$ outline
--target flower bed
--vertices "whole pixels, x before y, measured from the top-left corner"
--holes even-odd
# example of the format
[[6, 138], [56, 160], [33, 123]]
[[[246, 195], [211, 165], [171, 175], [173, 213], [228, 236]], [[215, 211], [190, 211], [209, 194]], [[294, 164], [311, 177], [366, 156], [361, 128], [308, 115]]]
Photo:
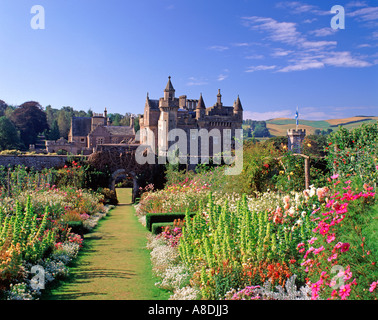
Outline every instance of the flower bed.
[[[291, 193], [285, 196], [271, 192], [253, 197], [240, 196], [236, 194], [220, 194], [207, 192], [207, 199], [199, 207], [198, 213], [192, 218], [187, 215], [183, 226], [167, 227], [162, 234], [150, 241], [155, 272], [162, 278], [160, 284], [174, 292], [170, 299], [360, 299], [368, 300], [377, 298], [377, 285], [378, 273], [377, 266], [378, 250], [376, 230], [378, 229], [378, 212], [372, 187], [365, 184], [363, 187], [353, 180], [341, 180], [339, 175], [334, 175], [329, 185], [322, 188], [312, 188], [301, 193]], [[185, 281], [173, 281], [173, 273], [176, 279], [185, 279]], [[168, 256], [173, 259], [159, 259]]]
[[68, 274], [68, 264], [76, 257], [83, 240], [82, 236], [72, 232], [70, 225], [74, 222], [81, 223], [85, 233], [90, 231], [96, 224], [99, 219], [105, 215], [108, 209], [102, 205], [102, 197], [92, 192], [70, 188], [59, 189], [54, 186], [49, 188], [45, 187], [34, 192], [30, 190], [20, 191], [15, 197], [4, 197], [0, 209], [0, 294], [3, 299], [36, 299], [40, 294], [40, 289], [33, 281], [35, 274], [33, 268], [43, 268], [44, 278], [43, 285]]

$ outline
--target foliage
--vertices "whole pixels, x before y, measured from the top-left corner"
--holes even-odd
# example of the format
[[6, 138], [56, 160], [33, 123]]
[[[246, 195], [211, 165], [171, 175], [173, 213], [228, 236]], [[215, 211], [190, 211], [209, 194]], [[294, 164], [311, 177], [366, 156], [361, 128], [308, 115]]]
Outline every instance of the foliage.
[[43, 132], [49, 128], [48, 125], [46, 115], [39, 103], [31, 101], [32, 102], [27, 102], [15, 109], [11, 116], [11, 120], [20, 132], [20, 137], [26, 149], [28, 149], [29, 145], [35, 143], [37, 139], [38, 134]]
[[20, 135], [13, 123], [7, 118], [7, 117], [4, 116], [0, 117], [0, 150], [16, 149], [21, 147]]
[[347, 177], [347, 175], [356, 175], [360, 177], [361, 181], [368, 183], [372, 183], [376, 185], [378, 181], [378, 171], [377, 167], [378, 163], [378, 123], [365, 125], [363, 125], [350, 131], [342, 127], [336, 132], [328, 136], [328, 145], [326, 149], [328, 153], [327, 158], [329, 168], [335, 173], [339, 173], [342, 177]]

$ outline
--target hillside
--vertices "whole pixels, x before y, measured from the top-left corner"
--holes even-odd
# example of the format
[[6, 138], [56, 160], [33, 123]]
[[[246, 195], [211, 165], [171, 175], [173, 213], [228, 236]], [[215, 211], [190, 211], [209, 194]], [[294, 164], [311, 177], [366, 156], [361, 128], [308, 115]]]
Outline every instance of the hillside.
[[[363, 124], [375, 123], [378, 121], [378, 117], [373, 117], [358, 116], [354, 117], [339, 119], [335, 119], [316, 121], [304, 120], [300, 120], [299, 125], [299, 129], [306, 129], [307, 134], [314, 134], [316, 129], [323, 130], [332, 129], [333, 131], [337, 131], [340, 125], [348, 129], [352, 129], [360, 126]], [[268, 128], [272, 136], [286, 136], [287, 130], [290, 129], [295, 128], [295, 119], [283, 118], [277, 118], [266, 121]]]

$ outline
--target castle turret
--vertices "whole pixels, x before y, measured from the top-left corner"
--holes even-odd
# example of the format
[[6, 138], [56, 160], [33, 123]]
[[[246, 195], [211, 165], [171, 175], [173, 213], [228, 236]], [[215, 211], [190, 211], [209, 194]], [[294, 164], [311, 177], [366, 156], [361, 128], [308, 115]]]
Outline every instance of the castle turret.
[[171, 78], [169, 75], [169, 79], [166, 87], [164, 91], [164, 100], [173, 100], [175, 97], [175, 90], [171, 82]]
[[202, 95], [202, 93], [201, 93], [199, 101], [196, 108], [196, 118], [197, 120], [203, 118], [205, 116], [206, 108]]
[[222, 102], [222, 98], [221, 91], [222, 90], [218, 89], [217, 101], [217, 105], [218, 107], [222, 107], [223, 106]]
[[301, 153], [301, 148], [306, 135], [306, 130], [304, 129], [300, 129], [296, 130], [294, 129], [290, 129], [287, 131], [288, 139], [288, 149], [293, 152], [298, 154]]
[[243, 119], [243, 109], [240, 99], [239, 94], [238, 97], [236, 101], [234, 103], [234, 107], [233, 105], [234, 111], [234, 115], [238, 117], [239, 119]]

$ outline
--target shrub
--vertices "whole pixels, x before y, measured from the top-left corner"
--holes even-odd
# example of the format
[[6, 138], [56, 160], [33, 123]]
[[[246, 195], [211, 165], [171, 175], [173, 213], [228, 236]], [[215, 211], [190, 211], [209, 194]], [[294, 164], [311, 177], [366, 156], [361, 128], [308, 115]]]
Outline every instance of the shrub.
[[173, 226], [175, 224], [172, 222], [164, 222], [162, 223], [153, 223], [152, 226], [151, 230], [152, 234], [156, 235], [159, 234], [164, 231], [165, 227], [169, 226]]
[[[156, 223], [161, 223], [165, 224], [170, 223], [173, 225], [174, 220], [179, 219], [184, 219], [186, 215], [185, 213], [151, 213], [146, 215], [146, 228], [150, 231], [152, 231], [152, 225]], [[194, 216], [194, 213], [191, 213], [190, 216]]]

